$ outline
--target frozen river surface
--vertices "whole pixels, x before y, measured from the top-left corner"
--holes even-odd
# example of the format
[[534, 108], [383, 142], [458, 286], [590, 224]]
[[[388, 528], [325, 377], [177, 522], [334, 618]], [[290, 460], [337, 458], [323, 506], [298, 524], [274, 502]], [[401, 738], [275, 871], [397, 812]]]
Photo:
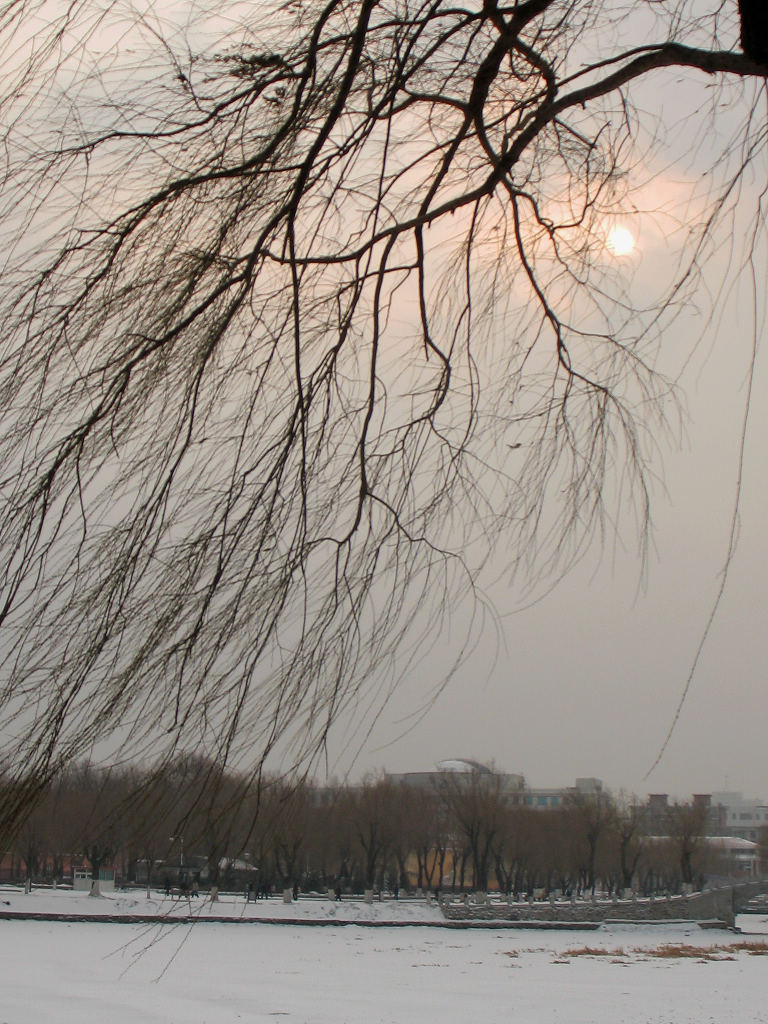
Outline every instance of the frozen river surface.
[[[381, 919], [385, 926], [269, 924], [127, 924], [26, 920], [0, 920], [0, 1024], [224, 1024], [281, 1020], [318, 1024], [424, 1024], [431, 1021], [535, 1024], [768, 1024], [768, 923], [761, 917], [741, 917], [742, 934], [690, 925], [605, 926], [597, 931], [567, 932], [505, 929], [447, 930], [421, 923], [403, 929], [393, 922], [431, 918], [435, 910], [410, 903], [373, 905], [350, 902], [335, 910], [346, 920]], [[125, 896], [97, 901], [72, 894], [42, 895], [4, 897], [2, 909], [93, 908], [127, 909]], [[274, 916], [311, 917], [332, 910], [333, 904], [304, 901], [284, 908], [275, 901], [267, 905]], [[139, 897], [128, 901], [137, 914], [164, 905], [160, 897], [151, 902]], [[243, 913], [244, 901], [232, 901], [219, 909]]]

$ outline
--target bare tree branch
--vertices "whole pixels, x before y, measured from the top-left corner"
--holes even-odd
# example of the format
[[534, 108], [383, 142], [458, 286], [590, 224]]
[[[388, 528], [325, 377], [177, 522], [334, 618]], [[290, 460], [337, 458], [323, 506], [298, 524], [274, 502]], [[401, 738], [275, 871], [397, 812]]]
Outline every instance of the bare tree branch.
[[[269, 757], [307, 766], [322, 753], [333, 722], [377, 706], [398, 672], [436, 645], [462, 601], [482, 607], [477, 575], [502, 535], [510, 571], [556, 579], [630, 508], [643, 545], [649, 524], [652, 464], [668, 422], [670, 385], [657, 370], [652, 353], [683, 292], [678, 282], [650, 308], [634, 306], [600, 257], [603, 222], [617, 209], [618, 184], [638, 161], [632, 89], [669, 68], [715, 75], [730, 103], [744, 103], [743, 163], [717, 186], [711, 216], [703, 216], [679, 280], [694, 282], [702, 241], [737, 199], [736, 185], [765, 143], [765, 126], [751, 119], [739, 82], [766, 77], [760, 61], [733, 50], [737, 16], [697, 15], [689, 3], [621, 5], [550, 0], [453, 6], [437, 0], [253, 6], [229, 29], [213, 15], [205, 31], [137, 18], [129, 25], [120, 6], [80, 0], [47, 17], [37, 0], [15, 0], [0, 7], [3, 123], [0, 390], [4, 413], [0, 425], [0, 632], [0, 704], [10, 737], [4, 751], [10, 772], [36, 780], [31, 789], [98, 744], [131, 755], [196, 749], [219, 762], [247, 763], [256, 779]], [[477, 615], [457, 647], [472, 649]]]

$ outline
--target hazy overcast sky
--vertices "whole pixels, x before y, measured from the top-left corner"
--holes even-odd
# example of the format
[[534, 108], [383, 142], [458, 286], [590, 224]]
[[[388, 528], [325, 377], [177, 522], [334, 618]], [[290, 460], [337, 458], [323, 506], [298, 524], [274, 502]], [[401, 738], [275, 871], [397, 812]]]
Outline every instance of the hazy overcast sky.
[[[765, 667], [768, 632], [766, 617], [768, 546], [762, 520], [768, 501], [764, 446], [768, 422], [768, 368], [759, 347], [745, 453], [737, 545], [725, 592], [676, 728], [662, 760], [646, 779], [671, 725], [721, 582], [737, 488], [740, 440], [754, 334], [750, 268], [741, 269], [747, 235], [768, 177], [765, 151], [742, 190], [741, 220], [724, 226], [706, 257], [706, 273], [696, 300], [664, 333], [659, 366], [680, 384], [685, 436], [680, 444], [661, 437], [653, 509], [652, 548], [643, 568], [629, 529], [622, 525], [615, 545], [609, 532], [605, 548], [594, 547], [575, 570], [538, 602], [527, 608], [519, 583], [488, 577], [477, 580], [498, 613], [437, 700], [431, 694], [457, 653], [460, 631], [440, 638], [428, 660], [404, 672], [404, 679], [366, 737], [347, 738], [343, 722], [330, 738], [328, 772], [357, 778], [368, 770], [421, 771], [448, 757], [469, 757], [524, 774], [530, 786], [570, 785], [576, 776], [598, 776], [612, 789], [679, 795], [733, 788], [768, 800], [765, 723], [768, 716]], [[626, 225], [638, 239], [635, 251], [615, 264], [631, 301], [641, 306], [664, 288], [675, 268], [674, 247], [701, 213], [700, 202], [686, 206], [683, 196], [708, 187], [702, 175], [715, 149], [738, 128], [750, 106], [727, 93], [732, 108], [719, 111], [714, 147], [709, 146], [709, 104], [718, 104], [717, 83], [705, 75], [657, 73], [638, 93], [637, 103], [658, 120], [649, 133], [647, 166], [627, 169]], [[763, 227], [757, 252], [758, 339], [765, 334], [766, 239]], [[753, 82], [744, 91], [757, 96], [762, 119], [766, 100]], [[170, 13], [187, 7], [166, 1], [156, 9]], [[679, 166], [670, 162], [675, 152], [685, 158]], [[702, 11], [716, 5], [701, 0]]]
[[[745, 253], [745, 227], [753, 220], [766, 172], [765, 159], [741, 197], [742, 221], [720, 235], [695, 305], [687, 309], [664, 336], [661, 364], [675, 374], [685, 352], [695, 353], [679, 380], [686, 413], [682, 445], [662, 441], [653, 509], [653, 545], [644, 582], [635, 550], [597, 550], [537, 606], [519, 612], [519, 592], [497, 583], [491, 593], [503, 621], [506, 646], [494, 664], [493, 637], [473, 653], [426, 715], [408, 731], [409, 716], [428, 695], [427, 670], [413, 672], [383, 714], [351, 769], [352, 778], [367, 770], [424, 770], [445, 757], [462, 756], [495, 762], [499, 769], [523, 773], [531, 786], [568, 785], [577, 776], [598, 776], [613, 789], [677, 794], [733, 789], [768, 800], [766, 752], [768, 624], [766, 620], [768, 547], [763, 523], [768, 495], [764, 438], [768, 430], [768, 368], [759, 349], [746, 445], [737, 547], [725, 593], [676, 728], [661, 762], [647, 778], [670, 726], [720, 584], [736, 495], [740, 439], [753, 339], [752, 284], [749, 272], [738, 270]], [[658, 113], [683, 147], [701, 146], [698, 155], [668, 169], [634, 198], [641, 210], [669, 204], [685, 219], [680, 200], [712, 154], [701, 133], [709, 123], [695, 112], [712, 97], [712, 86], [703, 76], [659, 75], [644, 88], [642, 103]], [[638, 250], [621, 264], [630, 297], [639, 302], [667, 271], [671, 253], [664, 237], [669, 222], [640, 212], [627, 219], [638, 236]], [[759, 317], [764, 316], [766, 251], [764, 231], [758, 256]], [[719, 132], [729, 132], [746, 108], [743, 104], [719, 119]], [[350, 769], [350, 754], [337, 743], [335, 771]], [[724, 286], [726, 292], [709, 324], [711, 297]], [[642, 167], [632, 174], [629, 187], [642, 181]], [[765, 322], [759, 320], [758, 341], [765, 335]]]
[[[399, 739], [406, 715], [426, 696], [418, 673], [408, 678], [358, 757], [353, 773], [384, 767], [392, 771], [423, 770], [449, 755], [494, 760], [500, 769], [523, 772], [531, 786], [570, 784], [575, 776], [596, 775], [612, 786], [640, 794], [659, 791], [680, 794], [731, 788], [768, 799], [765, 727], [768, 716], [765, 663], [768, 655], [765, 508], [766, 371], [759, 365], [746, 454], [739, 540], [722, 603], [673, 736], [659, 766], [645, 779], [670, 726], [718, 588], [727, 545], [737, 470], [738, 438], [749, 342], [749, 326], [726, 321], [720, 329], [717, 349], [690, 369], [686, 390], [690, 408], [689, 441], [683, 451], [667, 451], [663, 464], [669, 495], [657, 494], [654, 507], [654, 539], [645, 588], [639, 592], [639, 567], [633, 553], [587, 560], [537, 606], [505, 618], [506, 647], [493, 665], [491, 643], [473, 653], [422, 721]], [[492, 593], [501, 614], [515, 607], [515, 592], [497, 585]]]

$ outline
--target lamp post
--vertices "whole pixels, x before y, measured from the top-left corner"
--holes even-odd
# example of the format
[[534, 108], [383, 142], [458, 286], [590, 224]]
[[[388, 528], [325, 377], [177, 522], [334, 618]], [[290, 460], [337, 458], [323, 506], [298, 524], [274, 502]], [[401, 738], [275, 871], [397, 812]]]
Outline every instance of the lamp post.
[[184, 839], [183, 835], [177, 835], [169, 837], [172, 842], [178, 841], [180, 844], [180, 869], [183, 873], [184, 863]]

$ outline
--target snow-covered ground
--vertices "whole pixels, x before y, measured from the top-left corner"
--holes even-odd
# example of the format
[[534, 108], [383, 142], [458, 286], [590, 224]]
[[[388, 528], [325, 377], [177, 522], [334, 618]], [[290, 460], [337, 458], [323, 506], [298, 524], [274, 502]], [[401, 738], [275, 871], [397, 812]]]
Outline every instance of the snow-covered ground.
[[[0, 911], [85, 913], [160, 914], [158, 923], [130, 924], [36, 920], [0, 920], [0, 1024], [225, 1024], [285, 1020], [318, 1024], [428, 1024], [433, 1021], [531, 1024], [768, 1024], [768, 939], [768, 919], [752, 916], [739, 919], [743, 934], [688, 925], [605, 926], [596, 931], [567, 932], [506, 929], [448, 930], [421, 923], [403, 929], [396, 921], [439, 922], [439, 911], [422, 903], [303, 900], [289, 906], [275, 899], [246, 906], [243, 898], [225, 897], [214, 912], [230, 917], [265, 916], [289, 918], [382, 921], [382, 928], [331, 925], [308, 927], [297, 924], [161, 923], [170, 902], [157, 893], [152, 900], [120, 894], [96, 900], [82, 894], [36, 891], [30, 895], [0, 889]], [[201, 902], [199, 915], [211, 913], [209, 904]]]
[[28, 895], [18, 888], [0, 886], [0, 913], [100, 916], [109, 917], [156, 916], [161, 919], [193, 916], [202, 920], [216, 919], [257, 920], [261, 919], [353, 922], [364, 921], [381, 922], [434, 923], [444, 921], [443, 916], [433, 900], [429, 906], [424, 900], [409, 899], [376, 901], [372, 903], [346, 898], [340, 902], [317, 896], [303, 896], [296, 902], [284, 903], [281, 895], [272, 895], [270, 899], [246, 902], [243, 895], [223, 894], [212, 904], [204, 892], [197, 898], [166, 897], [161, 891], [153, 891], [149, 900], [143, 890], [118, 891], [92, 899], [88, 893], [68, 890], [35, 889]]

